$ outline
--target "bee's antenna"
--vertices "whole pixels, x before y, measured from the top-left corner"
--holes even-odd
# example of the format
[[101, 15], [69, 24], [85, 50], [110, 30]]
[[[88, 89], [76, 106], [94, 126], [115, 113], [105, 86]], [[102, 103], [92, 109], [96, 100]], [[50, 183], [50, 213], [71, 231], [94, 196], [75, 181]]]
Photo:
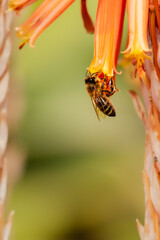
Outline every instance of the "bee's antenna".
[[85, 76], [86, 78], [88, 73], [89, 73], [91, 77], [91, 74], [89, 70], [88, 71], [88, 67], [85, 74]]

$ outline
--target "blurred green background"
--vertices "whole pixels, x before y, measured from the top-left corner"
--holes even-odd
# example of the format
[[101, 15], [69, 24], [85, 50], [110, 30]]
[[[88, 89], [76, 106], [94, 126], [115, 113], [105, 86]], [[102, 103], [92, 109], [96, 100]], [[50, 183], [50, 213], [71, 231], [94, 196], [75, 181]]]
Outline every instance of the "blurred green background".
[[[38, 38], [35, 44], [35, 49], [31, 49], [27, 44], [20, 52], [18, 48], [19, 41], [13, 31], [13, 48], [11, 66], [13, 84], [23, 86], [21, 91], [25, 102], [23, 116], [16, 130], [11, 131], [10, 139], [20, 146], [24, 147], [27, 153], [27, 159], [23, 175], [9, 192], [7, 212], [10, 208], [15, 210], [12, 233], [12, 239], [23, 240], [103, 240], [109, 239], [130, 240], [139, 239], [135, 221], [138, 217], [143, 224], [144, 212], [144, 202], [142, 178], [144, 151], [144, 127], [137, 117], [128, 94], [129, 88], [135, 88], [124, 74], [117, 76], [117, 87], [121, 90], [112, 97], [112, 101], [116, 109], [117, 117], [98, 121], [85, 87], [84, 80], [85, 72], [93, 57], [94, 36], [87, 34], [83, 26], [80, 10], [80, 0], [76, 2], [69, 8]], [[38, 4], [35, 4], [22, 12], [20, 17], [15, 17], [16, 21], [14, 25], [19, 26], [31, 14]], [[90, 14], [95, 20], [97, 1], [89, 0], [87, 2]], [[125, 49], [126, 31], [126, 25], [121, 49]]]

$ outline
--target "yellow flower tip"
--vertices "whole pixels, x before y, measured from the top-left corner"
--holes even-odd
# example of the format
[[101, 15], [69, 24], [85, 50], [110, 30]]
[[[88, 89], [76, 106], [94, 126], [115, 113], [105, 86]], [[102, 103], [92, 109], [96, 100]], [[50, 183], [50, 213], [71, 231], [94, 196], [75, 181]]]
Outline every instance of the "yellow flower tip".
[[26, 37], [27, 38], [23, 38], [23, 40], [19, 46], [19, 49], [22, 49], [27, 42], [29, 42], [29, 46], [32, 48], [35, 48], [34, 44], [30, 41], [30, 38]]
[[13, 9], [9, 7], [5, 12], [7, 13], [13, 11]]
[[110, 72], [104, 70], [106, 69], [93, 67], [90, 66], [88, 69], [88, 72], [92, 74], [98, 73], [102, 73], [103, 74], [109, 78], [112, 78], [114, 75], [114, 71], [113, 70]]
[[23, 39], [27, 39], [28, 37], [28, 39], [30, 38], [25, 35], [27, 34], [23, 34], [25, 33], [19, 28], [16, 28], [16, 33], [17, 37]]
[[22, 43], [19, 45], [19, 49], [22, 49], [25, 44], [30, 40], [30, 36], [25, 33], [22, 29], [17, 27], [16, 29], [15, 27], [17, 37], [21, 38], [22, 39]]
[[133, 50], [129, 53], [124, 55], [124, 58], [127, 60], [124, 60], [124, 64], [123, 62], [121, 63], [125, 66], [127, 66], [129, 62], [127, 61], [132, 60], [132, 65], [134, 66], [134, 70], [133, 70], [135, 78], [138, 76], [138, 77], [142, 77], [141, 76], [144, 71], [144, 61], [145, 59], [149, 59], [150, 61], [151, 57], [152, 56], [147, 55], [144, 51], [137, 51]]
[[13, 0], [9, 2], [9, 9], [7, 9], [7, 12], [14, 11], [15, 11], [18, 16], [19, 14], [19, 10], [20, 12], [21, 8], [18, 3], [14, 0]]
[[109, 72], [108, 72], [104, 70], [101, 72], [105, 73], [103, 74], [109, 78], [109, 79], [113, 77], [114, 76], [114, 72], [113, 71]]
[[124, 55], [124, 57], [129, 59], [133, 59], [133, 65], [136, 65], [136, 69], [141, 68], [139, 67], [143, 67], [144, 61], [144, 59], [146, 59], [150, 60], [151, 58], [152, 57], [146, 54], [146, 53], [142, 51], [141, 52], [135, 51], [133, 51], [129, 53]]
[[24, 40], [19, 46], [20, 51], [24, 46], [26, 42]]
[[23, 9], [28, 6], [37, 1], [38, 0], [11, 0], [9, 3], [9, 7], [16, 12], [17, 15], [22, 9]]
[[20, 51], [28, 41], [29, 42], [29, 46], [32, 48], [34, 48], [36, 47], [32, 44], [30, 42], [27, 38], [26, 40], [22, 41], [20, 45], [19, 46]]
[[91, 74], [98, 73], [96, 72], [101, 72], [101, 68], [95, 67], [93, 66], [92, 68], [91, 64], [89, 68], [88, 67], [88, 72]]
[[9, 4], [9, 9], [7, 11], [10, 9], [10, 11], [13, 10], [17, 9], [16, 8], [16, 6], [14, 2], [15, 1], [10, 1]]
[[115, 73], [119, 75], [122, 74], [122, 70], [118, 72], [117, 70], [112, 68], [112, 69], [109, 70], [102, 67], [103, 68], [99, 67], [92, 66], [92, 63], [88, 69], [88, 72], [92, 74], [100, 72], [107, 76], [108, 78], [112, 78], [115, 74]]
[[141, 57], [137, 59], [137, 64], [136, 62], [137, 69], [142, 67], [144, 63], [144, 58], [141, 58]]
[[22, 49], [24, 46], [29, 40], [28, 38], [23, 38], [23, 40], [19, 46], [19, 49]]

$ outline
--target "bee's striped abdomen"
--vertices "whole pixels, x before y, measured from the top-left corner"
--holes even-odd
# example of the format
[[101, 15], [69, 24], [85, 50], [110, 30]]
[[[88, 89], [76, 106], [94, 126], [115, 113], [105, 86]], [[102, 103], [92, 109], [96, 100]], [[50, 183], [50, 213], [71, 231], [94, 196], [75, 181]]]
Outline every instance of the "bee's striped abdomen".
[[113, 117], [116, 116], [116, 113], [114, 108], [110, 101], [105, 97], [98, 97], [96, 101], [97, 106], [105, 115]]

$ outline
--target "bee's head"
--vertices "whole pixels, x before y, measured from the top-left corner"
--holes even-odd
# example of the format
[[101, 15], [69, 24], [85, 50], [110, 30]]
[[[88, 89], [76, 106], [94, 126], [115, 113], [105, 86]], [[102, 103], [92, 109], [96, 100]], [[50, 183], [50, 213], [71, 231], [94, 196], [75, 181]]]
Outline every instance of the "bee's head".
[[85, 79], [85, 83], [88, 84], [96, 84], [95, 77], [88, 77]]

